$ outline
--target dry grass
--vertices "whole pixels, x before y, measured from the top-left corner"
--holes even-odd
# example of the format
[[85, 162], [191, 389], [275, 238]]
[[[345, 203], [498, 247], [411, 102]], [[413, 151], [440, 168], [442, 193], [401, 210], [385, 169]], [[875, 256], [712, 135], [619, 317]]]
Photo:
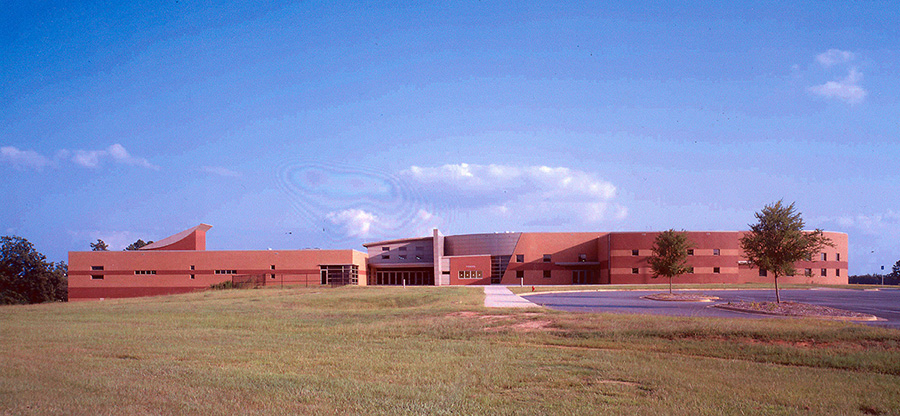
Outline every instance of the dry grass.
[[633, 414], [899, 414], [900, 406], [900, 332], [834, 322], [701, 319], [484, 309], [480, 288], [347, 288], [335, 289], [276, 289], [209, 292], [178, 296], [85, 303], [0, 307], [0, 414]]

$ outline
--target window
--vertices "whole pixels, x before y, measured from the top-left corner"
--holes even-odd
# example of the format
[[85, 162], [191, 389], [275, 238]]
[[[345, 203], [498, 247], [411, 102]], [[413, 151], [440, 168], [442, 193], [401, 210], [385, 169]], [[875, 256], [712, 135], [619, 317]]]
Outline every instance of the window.
[[275, 270], [275, 265], [271, 265], [271, 270]]
[[516, 277], [519, 278], [524, 278], [524, 272], [523, 270], [519, 270], [517, 271], [516, 272]]
[[720, 249], [713, 249], [713, 255], [715, 256], [719, 256], [720, 254]]
[[194, 280], [195, 278], [195, 274], [191, 274], [190, 277], [191, 280]]
[[157, 274], [156, 270], [137, 270], [133, 273], [136, 275], [153, 275]]
[[236, 270], [215, 270], [215, 274], [237, 274]]
[[632, 268], [631, 273], [634, 274], [638, 274], [639, 270], [638, 268]]
[[823, 253], [825, 252], [821, 253], [822, 259], [822, 261], [827, 261], [827, 253]]
[[543, 273], [543, 277], [546, 278], [550, 278], [551, 276], [551, 271], [549, 270], [544, 270]]
[[104, 279], [104, 275], [91, 275], [91, 279], [94, 280], [102, 280]]
[[551, 262], [551, 254], [544, 254], [543, 257], [543, 262], [548, 263], [546, 262]]
[[805, 276], [811, 276], [812, 274], [812, 269], [810, 268], [806, 268], [805, 271]]
[[639, 254], [639, 250], [635, 249], [633, 249], [632, 252], [632, 256], [638, 256]]
[[383, 259], [390, 259], [390, 255], [385, 255], [387, 254], [383, 255], [380, 257]]
[[835, 269], [835, 276], [840, 276], [840, 269]]
[[759, 276], [762, 277], [766, 277], [767, 275], [767, 270], [763, 269], [759, 269]]
[[403, 260], [407, 259], [407, 255], [403, 254], [405, 255], [399, 255], [398, 258], [402, 260]]
[[382, 251], [390, 251], [390, 247], [382, 247]]
[[687, 273], [690, 274], [694, 274], [694, 267], [692, 266], [688, 266]]
[[516, 254], [516, 262], [522, 263], [523, 261], [524, 263], [524, 254]]
[[585, 254], [579, 254], [579, 262], [586, 262], [587, 258], [587, 255]]
[[402, 246], [397, 249], [400, 251], [407, 251], [407, 247], [406, 246]]
[[422, 258], [422, 256], [418, 254], [416, 256], [415, 254], [415, 259], [417, 260], [421, 260]]
[[193, 265], [191, 265], [190, 268], [190, 270], [193, 270], [191, 271], [195, 270], [195, 266]]
[[483, 272], [479, 270], [480, 271], [472, 270], [468, 270], [462, 271], [458, 271], [458, 277], [461, 279], [479, 279], [483, 277]]
[[840, 253], [836, 253], [836, 261], [840, 261]]
[[102, 271], [104, 270], [104, 266], [91, 266], [91, 270], [96, 271]]
[[694, 249], [687, 249], [687, 255], [689, 256], [693, 256], [694, 254]]
[[827, 276], [827, 269], [823, 268], [821, 270], [821, 276], [823, 276], [823, 277]]
[[275, 274], [271, 274], [270, 277], [271, 279], [275, 279], [276, 277], [276, 275]]
[[720, 267], [714, 267], [713, 269], [713, 273], [715, 274], [719, 274], [720, 272]]

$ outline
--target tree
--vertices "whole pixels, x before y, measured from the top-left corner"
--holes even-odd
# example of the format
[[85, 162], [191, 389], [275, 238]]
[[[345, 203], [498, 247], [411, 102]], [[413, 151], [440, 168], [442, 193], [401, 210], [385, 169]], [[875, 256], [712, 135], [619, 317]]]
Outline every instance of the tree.
[[776, 301], [780, 303], [780, 296], [778, 286], [778, 276], [793, 275], [795, 271], [794, 264], [799, 261], [811, 259], [826, 246], [834, 246], [830, 239], [824, 236], [822, 230], [805, 231], [801, 214], [795, 211], [794, 202], [785, 207], [781, 200], [771, 205], [766, 205], [762, 211], [755, 214], [759, 222], [750, 226], [751, 230], [741, 238], [740, 243], [749, 264], [772, 274], [775, 283]]
[[653, 274], [652, 278], [663, 277], [667, 277], [669, 281], [669, 293], [672, 294], [672, 278], [688, 272], [690, 268], [687, 264], [688, 251], [693, 245], [689, 240], [686, 232], [676, 232], [672, 228], [657, 235], [652, 250], [652, 254], [647, 260], [650, 265]]
[[32, 244], [22, 237], [14, 236], [2, 236], [0, 240], [0, 304], [25, 304], [67, 300], [67, 265], [63, 262], [55, 263], [46, 261], [45, 256], [35, 250]]
[[898, 260], [892, 267], [891, 277], [894, 279], [900, 279], [900, 260]]
[[132, 251], [139, 250], [140, 248], [153, 243], [153, 241], [144, 242], [142, 239], [138, 239], [137, 241], [131, 244], [124, 249], [124, 250], [128, 251]]
[[108, 246], [103, 240], [99, 239], [98, 239], [96, 243], [92, 243], [90, 244], [92, 251], [108, 251]]

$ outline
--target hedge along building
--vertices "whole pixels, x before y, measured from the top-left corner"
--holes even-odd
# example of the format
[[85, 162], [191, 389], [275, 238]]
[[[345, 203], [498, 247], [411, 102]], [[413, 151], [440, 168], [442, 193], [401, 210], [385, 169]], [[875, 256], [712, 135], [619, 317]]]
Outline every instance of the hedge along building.
[[202, 224], [133, 251], [94, 251], [69, 253], [69, 300], [147, 296], [183, 293], [204, 289], [224, 281], [244, 281], [268, 285], [321, 285], [366, 284], [366, 254], [355, 250], [271, 250], [249, 251], [206, 251], [206, 233], [212, 226]]
[[[368, 251], [368, 283], [374, 285], [453, 285], [522, 284], [526, 285], [603, 284], [636, 284], [657, 283], [647, 262], [658, 232], [506, 233], [443, 236], [436, 228], [430, 237], [389, 240], [364, 244]], [[772, 277], [748, 264], [740, 247], [741, 231], [686, 232], [694, 246], [688, 253], [688, 264], [694, 270], [675, 279], [681, 283], [731, 283], [772, 282]], [[848, 266], [848, 235], [843, 233], [825, 232], [834, 244], [810, 259], [794, 264], [797, 271], [793, 276], [780, 276], [779, 281], [785, 283], [847, 284]]]

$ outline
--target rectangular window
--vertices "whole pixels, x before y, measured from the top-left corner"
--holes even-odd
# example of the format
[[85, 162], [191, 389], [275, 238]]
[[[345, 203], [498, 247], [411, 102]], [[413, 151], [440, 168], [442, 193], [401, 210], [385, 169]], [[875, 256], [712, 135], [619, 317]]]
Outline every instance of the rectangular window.
[[398, 258], [402, 260], [403, 260], [407, 259], [407, 255], [399, 255]]
[[137, 270], [133, 273], [136, 275], [154, 275], [156, 274], [156, 270]]
[[821, 270], [821, 276], [823, 276], [823, 277], [827, 276], [827, 269], [823, 268]]
[[827, 261], [827, 253], [823, 253], [825, 252], [821, 253], [822, 257], [822, 261]]
[[271, 274], [270, 277], [271, 279], [275, 279], [276, 277], [276, 275], [275, 274]]
[[812, 276], [812, 269], [810, 268], [806, 268], [805, 271], [805, 276]]
[[689, 256], [693, 256], [694, 254], [694, 249], [687, 249], [687, 255]]
[[271, 270], [275, 270], [276, 269], [275, 265], [271, 265], [270, 268]]
[[516, 262], [522, 263], [523, 261], [524, 263], [524, 254], [516, 254]]
[[390, 259], [390, 255], [385, 255], [387, 254], [383, 255], [380, 257], [383, 259]]
[[543, 273], [543, 277], [546, 278], [550, 278], [551, 276], [551, 271], [549, 270], [544, 270]]
[[382, 247], [382, 251], [390, 251], [390, 247]]
[[713, 255], [715, 256], [719, 256], [720, 254], [720, 249], [713, 249]]
[[689, 266], [687, 272], [689, 274], [694, 274], [694, 268], [693, 266]]
[[546, 263], [551, 262], [551, 254], [544, 254], [543, 257], [543, 263], [544, 261]]
[[836, 276], [840, 276], [840, 269], [835, 269], [835, 274]]
[[102, 275], [91, 275], [91, 279], [94, 280], [103, 280], [104, 278], [104, 276]]
[[523, 270], [519, 270], [517, 271], [516, 272], [516, 277], [519, 278], [524, 278], [524, 272]]
[[767, 270], [763, 269], [760, 269], [759, 272], [759, 276], [762, 277], [766, 277], [767, 275]]
[[579, 254], [579, 262], [586, 262], [587, 258], [587, 255], [585, 254]]
[[191, 280], [194, 280], [195, 278], [195, 274], [191, 274], [190, 277]]
[[91, 270], [96, 271], [102, 271], [104, 270], [104, 266], [91, 266]]
[[422, 258], [422, 256], [417, 254], [416, 256], [415, 254], [415, 259], [417, 260], [421, 260]]
[[720, 272], [720, 267], [714, 267], [713, 269], [713, 273], [715, 274], [719, 274]]
[[397, 249], [400, 251], [407, 251], [407, 247], [406, 246], [402, 246]]
[[237, 274], [236, 270], [215, 270], [215, 274]]
[[639, 254], [639, 250], [635, 249], [633, 249], [632, 252], [632, 256], [638, 256]]
[[632, 268], [631, 273], [634, 274], [638, 274], [639, 270], [638, 268]]
[[836, 261], [840, 261], [840, 253], [836, 253]]
[[190, 270], [193, 270], [191, 271], [195, 270], [195, 266], [193, 265], [191, 265], [190, 268]]

